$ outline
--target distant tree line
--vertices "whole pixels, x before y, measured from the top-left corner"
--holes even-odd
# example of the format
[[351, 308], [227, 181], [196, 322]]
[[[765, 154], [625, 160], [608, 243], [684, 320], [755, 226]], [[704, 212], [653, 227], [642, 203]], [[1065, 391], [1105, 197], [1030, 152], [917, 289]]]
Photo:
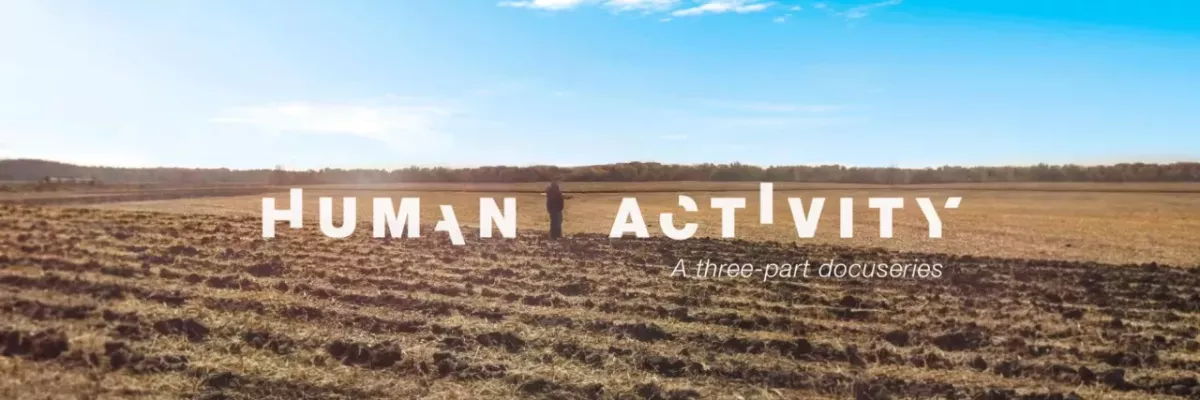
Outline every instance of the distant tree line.
[[330, 169], [292, 171], [281, 168], [248, 170], [168, 168], [127, 168], [82, 166], [41, 160], [0, 160], [0, 181], [39, 181], [48, 177], [85, 178], [104, 183], [137, 184], [272, 184], [276, 185], [429, 182], [468, 182], [481, 183], [542, 182], [554, 179], [579, 182], [696, 181], [753, 181], [900, 184], [991, 182], [1200, 182], [1200, 162], [1187, 162], [1164, 164], [1130, 163], [1096, 166], [1036, 164], [1031, 166], [969, 167], [947, 166], [932, 168], [845, 167], [840, 165], [763, 167], [738, 163], [685, 165], [639, 162], [573, 167], [545, 166], [491, 166], [471, 168], [413, 167], [389, 170], [377, 169]]

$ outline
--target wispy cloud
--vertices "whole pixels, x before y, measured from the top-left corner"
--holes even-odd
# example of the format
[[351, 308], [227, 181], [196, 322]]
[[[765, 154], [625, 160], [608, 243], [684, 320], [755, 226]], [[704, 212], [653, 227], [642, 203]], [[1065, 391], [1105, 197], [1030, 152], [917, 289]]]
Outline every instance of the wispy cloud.
[[523, 0], [519, 1], [502, 1], [497, 4], [503, 7], [538, 9], [550, 11], [558, 11], [571, 9], [586, 5], [599, 5], [617, 12], [632, 11], [654, 12], [670, 10], [679, 4], [681, 0]]
[[508, 80], [500, 81], [486, 85], [473, 90], [468, 94], [472, 97], [479, 98], [490, 98], [502, 96], [509, 96], [526, 93], [536, 84], [528, 80], [518, 79], [510, 79]]
[[289, 134], [317, 134], [358, 136], [394, 145], [420, 145], [437, 143], [445, 139], [436, 128], [441, 120], [453, 114], [453, 110], [437, 106], [413, 105], [337, 104], [296, 101], [234, 108], [213, 119], [214, 122], [241, 125], [278, 135]]
[[736, 128], [821, 128], [838, 125], [845, 122], [843, 118], [825, 117], [732, 117], [730, 118], [717, 118], [711, 119], [711, 122], [725, 127]]
[[762, 101], [739, 101], [708, 99], [694, 99], [699, 102], [714, 107], [756, 112], [771, 113], [801, 113], [818, 114], [829, 113], [844, 110], [846, 106], [825, 104], [808, 104]]
[[868, 16], [873, 11], [877, 9], [898, 5], [902, 3], [902, 0], [887, 0], [879, 2], [861, 5], [850, 8], [843, 12], [838, 13], [838, 15], [848, 19], [858, 19]]
[[605, 7], [618, 11], [636, 11], [653, 12], [670, 10], [678, 5], [681, 0], [610, 0], [603, 3]]
[[[533, 9], [548, 11], [562, 11], [585, 7], [605, 8], [615, 13], [638, 12], [645, 14], [655, 14], [662, 13], [663, 17], [656, 19], [661, 22], [668, 22], [677, 17], [696, 17], [704, 15], [727, 14], [747, 14], [764, 12], [773, 8], [781, 9], [781, 13], [772, 18], [772, 22], [783, 23], [791, 19], [792, 14], [803, 10], [803, 6], [766, 0], [577, 0], [509, 0], [496, 3], [502, 7]], [[824, 2], [813, 3], [811, 7], [818, 10], [826, 10], [832, 15], [849, 19], [863, 18], [875, 9], [898, 4], [903, 0], [886, 0], [876, 3], [866, 4], [851, 8], [839, 13]]]
[[675, 16], [696, 16], [706, 14], [716, 14], [733, 12], [741, 14], [759, 12], [763, 11], [775, 4], [774, 2], [763, 2], [755, 0], [706, 0], [703, 4], [694, 7], [677, 10], [671, 13]]
[[502, 1], [497, 5], [504, 7], [525, 8], [549, 10], [553, 11], [570, 9], [591, 2], [586, 0], [528, 0], [524, 1]]
[[718, 126], [726, 128], [762, 128], [766, 129], [781, 128], [797, 129], [820, 128], [852, 122], [853, 116], [841, 113], [848, 108], [840, 105], [795, 103], [762, 101], [745, 101], [693, 98], [693, 100], [703, 108], [693, 110], [694, 115], [708, 126]]
[[746, 102], [739, 105], [741, 107], [748, 110], [764, 112], [789, 112], [812, 113], [827, 113], [841, 110], [845, 107], [836, 105], [808, 104], [775, 103], [771, 102]]

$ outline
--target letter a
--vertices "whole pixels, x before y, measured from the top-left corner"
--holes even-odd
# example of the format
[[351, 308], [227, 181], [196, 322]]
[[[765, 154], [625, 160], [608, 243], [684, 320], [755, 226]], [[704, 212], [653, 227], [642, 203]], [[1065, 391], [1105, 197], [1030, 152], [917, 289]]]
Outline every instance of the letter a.
[[634, 232], [638, 238], [643, 238], [649, 237], [648, 229], [641, 214], [636, 198], [628, 197], [622, 199], [619, 209], [610, 233], [610, 238], [621, 238], [625, 232]]
[[683, 259], [680, 259], [672, 272], [671, 276], [674, 277], [678, 273], [682, 273], [683, 277], [687, 277], [685, 262]]
[[451, 205], [439, 205], [443, 215], [443, 220], [437, 222], [435, 226], [435, 231], [439, 231], [446, 232], [449, 236], [453, 245], [460, 246], [466, 244], [463, 237], [454, 212]]

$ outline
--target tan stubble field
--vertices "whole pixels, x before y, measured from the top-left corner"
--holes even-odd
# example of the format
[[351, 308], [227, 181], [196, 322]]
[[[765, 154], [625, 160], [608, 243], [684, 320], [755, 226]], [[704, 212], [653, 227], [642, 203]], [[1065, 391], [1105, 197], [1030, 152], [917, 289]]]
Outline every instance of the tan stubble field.
[[[623, 197], [635, 197], [652, 236], [663, 236], [659, 224], [660, 213], [674, 213], [677, 227], [689, 222], [699, 223], [697, 237], [721, 237], [721, 210], [709, 207], [712, 197], [745, 197], [747, 207], [736, 211], [735, 235], [741, 239], [885, 248], [889, 250], [962, 254], [999, 257], [1082, 260], [1116, 264], [1153, 262], [1188, 266], [1200, 264], [1200, 193], [1183, 192], [1163, 193], [1160, 186], [1133, 187], [1117, 185], [1026, 185], [1017, 190], [980, 190], [981, 185], [922, 189], [861, 188], [797, 190], [784, 186], [774, 193], [774, 224], [759, 224], [759, 192], [742, 183], [717, 186], [708, 183], [693, 191], [676, 183], [665, 183], [661, 192], [610, 193], [623, 185], [581, 183], [567, 202], [563, 229], [568, 235], [582, 233], [609, 234]], [[334, 223], [341, 224], [341, 198], [356, 197], [360, 230], [370, 231], [372, 198], [391, 197], [397, 205], [402, 197], [420, 197], [422, 223], [431, 225], [442, 218], [439, 205], [452, 205], [466, 236], [478, 236], [479, 198], [517, 198], [518, 231], [547, 231], [549, 219], [544, 209], [544, 199], [532, 185], [512, 185], [515, 191], [445, 191], [453, 186], [440, 186], [437, 191], [421, 191], [308, 188], [304, 193], [305, 223], [317, 225], [318, 197], [334, 197]], [[263, 196], [275, 197], [278, 208], [290, 207], [286, 190], [265, 195], [101, 204], [98, 208], [189, 213], [210, 213], [260, 216]], [[787, 197], [798, 197], [807, 208], [815, 197], [826, 198], [815, 238], [798, 237]], [[868, 207], [868, 197], [903, 197], [906, 205], [895, 213], [893, 238], [880, 238], [879, 211]], [[938, 207], [943, 226], [943, 238], [928, 238], [928, 223], [916, 203], [917, 197], [929, 197]], [[840, 197], [854, 197], [854, 238], [840, 238]], [[680, 194], [691, 196], [699, 206], [699, 212], [687, 213], [678, 204]], [[964, 198], [959, 209], [944, 210], [940, 207], [951, 195]], [[653, 186], [642, 184], [636, 190], [655, 190]], [[480, 189], [502, 189], [497, 184]], [[563, 185], [569, 193], [573, 184]]]

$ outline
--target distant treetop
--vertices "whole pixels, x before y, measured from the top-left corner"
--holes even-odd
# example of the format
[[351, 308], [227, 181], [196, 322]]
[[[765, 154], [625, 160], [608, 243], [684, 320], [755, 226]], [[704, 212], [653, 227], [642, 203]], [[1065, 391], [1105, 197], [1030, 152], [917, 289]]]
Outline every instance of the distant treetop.
[[377, 169], [331, 169], [288, 171], [281, 168], [247, 170], [168, 168], [127, 168], [84, 166], [42, 160], [0, 160], [0, 180], [19, 181], [36, 181], [48, 177], [83, 177], [109, 183], [179, 183], [183, 184], [266, 183], [278, 185], [301, 184], [357, 184], [414, 182], [489, 183], [544, 182], [556, 179], [574, 182], [694, 181], [753, 181], [885, 184], [969, 183], [978, 182], [1200, 182], [1200, 162], [1186, 162], [1163, 164], [1130, 163], [1096, 166], [1038, 164], [1030, 166], [974, 167], [945, 166], [936, 168], [848, 167], [839, 165], [763, 167], [739, 163], [686, 165], [639, 162], [573, 167], [543, 166], [490, 166], [470, 168], [416, 167], [389, 170]]

